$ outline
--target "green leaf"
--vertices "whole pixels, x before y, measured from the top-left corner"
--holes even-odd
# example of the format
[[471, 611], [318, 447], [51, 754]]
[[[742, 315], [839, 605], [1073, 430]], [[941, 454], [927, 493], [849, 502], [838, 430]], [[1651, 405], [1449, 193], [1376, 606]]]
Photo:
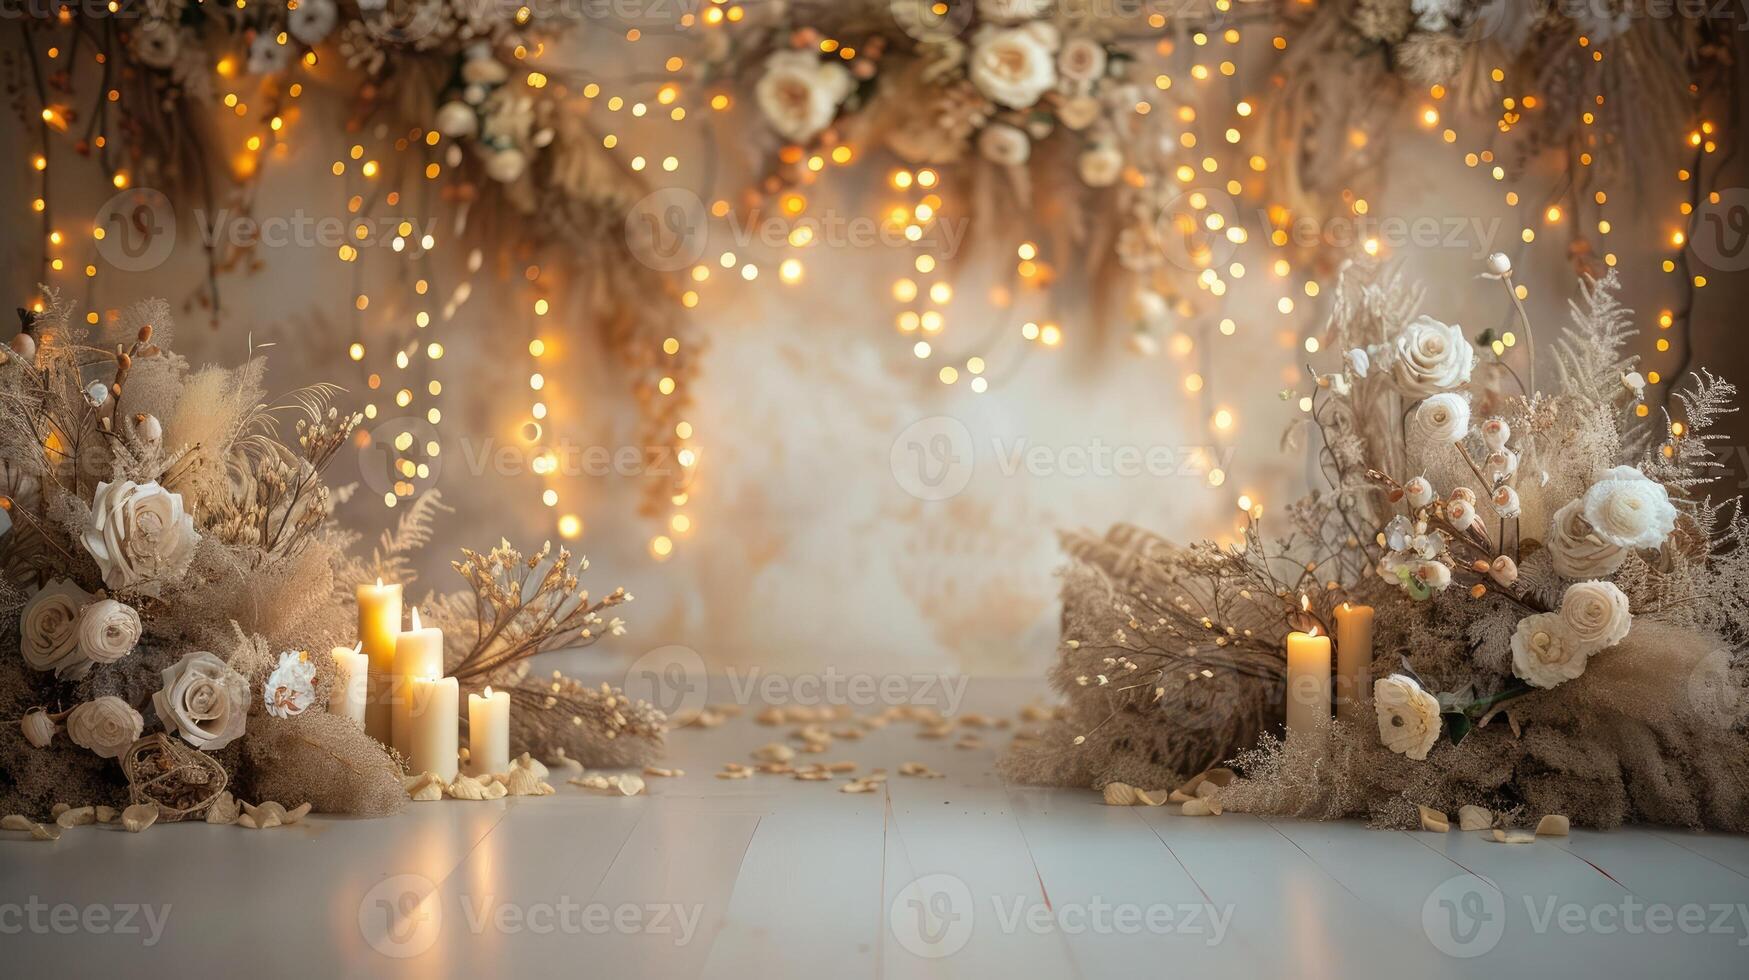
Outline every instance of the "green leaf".
[[1454, 745], [1458, 745], [1473, 727], [1473, 722], [1468, 715], [1460, 711], [1442, 713], [1445, 733], [1449, 741]]

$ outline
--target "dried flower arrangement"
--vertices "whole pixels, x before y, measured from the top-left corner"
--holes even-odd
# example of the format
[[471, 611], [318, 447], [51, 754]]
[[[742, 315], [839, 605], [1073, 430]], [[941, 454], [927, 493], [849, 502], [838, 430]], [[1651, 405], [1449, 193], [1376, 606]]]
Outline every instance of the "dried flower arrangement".
[[[333, 407], [334, 388], [307, 388], [278, 406], [263, 401], [261, 357], [237, 369], [194, 368], [170, 349], [173, 326], [163, 301], [146, 302], [87, 329], [50, 290], [42, 312], [20, 311], [23, 328], [0, 353], [0, 626], [21, 653], [0, 666], [0, 808], [10, 813], [47, 812], [53, 802], [155, 804], [164, 820], [191, 818], [230, 798], [306, 804], [318, 811], [382, 816], [406, 804], [400, 763], [351, 719], [326, 711], [337, 668], [326, 652], [354, 637], [353, 586], [375, 572], [406, 576], [408, 554], [426, 544], [440, 503], [434, 494], [413, 505], [368, 559], [354, 554], [359, 536], [335, 525], [330, 507], [350, 489], [329, 490], [322, 473], [354, 435], [359, 418]], [[462, 683], [493, 681], [513, 691], [522, 709], [516, 743], [603, 765], [654, 759], [666, 724], [659, 712], [612, 689], [586, 690], [571, 681], [528, 682], [529, 656], [588, 644], [624, 626], [604, 614], [631, 598], [622, 589], [594, 602], [580, 589], [570, 553], [522, 555], [505, 546], [455, 564], [473, 593], [431, 599], [430, 608], [457, 643], [450, 666]]]
[[[542, 50], [586, 15], [576, 10], [451, 0], [308, 0], [295, 4], [214, 5], [181, 0], [144, 0], [119, 22], [105, 10], [71, 5], [21, 10], [21, 42], [1, 52], [9, 69], [34, 87], [35, 105], [15, 99], [20, 123], [40, 146], [44, 234], [51, 228], [48, 174], [64, 172], [57, 144], [64, 139], [78, 157], [94, 159], [114, 187], [161, 192], [174, 208], [193, 206], [248, 217], [273, 148], [293, 138], [294, 110], [318, 91], [344, 92], [350, 110], [346, 133], [370, 133], [383, 144], [363, 175], [384, 188], [368, 199], [391, 204], [439, 185], [458, 237], [521, 271], [536, 256], [559, 266], [601, 349], [616, 360], [641, 414], [640, 444], [682, 452], [675, 428], [688, 411], [701, 345], [690, 341], [664, 351], [666, 338], [688, 336], [678, 286], [669, 274], [642, 262], [627, 237], [627, 217], [651, 191], [640, 175], [612, 152], [589, 120], [596, 80], [577, 70], [534, 64]], [[210, 269], [203, 298], [218, 323], [220, 272], [261, 269], [255, 241], [204, 235]], [[250, 132], [234, 159], [218, 145], [222, 123], [203, 112], [225, 93]], [[652, 468], [641, 508], [649, 516], [665, 515], [688, 475]], [[44, 58], [44, 51], [94, 53], [103, 70]], [[356, 86], [323, 83], [332, 63], [358, 76]]]
[[917, 226], [947, 215], [968, 217], [971, 236], [1011, 250], [1016, 242], [1039, 243], [1014, 285], [1053, 285], [1052, 300], [1086, 305], [1107, 321], [1131, 323], [1130, 349], [1151, 354], [1171, 317], [1192, 315], [1212, 283], [1204, 273], [1243, 239], [1220, 220], [1237, 221], [1238, 200], [1262, 202], [1265, 163], [1240, 141], [1254, 106], [1204, 86], [1170, 84], [1168, 70], [1203, 79], [1212, 68], [1192, 56], [1196, 43], [1237, 43], [1236, 24], [1272, 17], [1273, 10], [1233, 9], [1224, 2], [1140, 5], [1131, 10], [1011, 0], [934, 4], [912, 0], [802, 0], [744, 7], [745, 16], [722, 22], [703, 19], [700, 81], [716, 90], [739, 89], [758, 108], [767, 131], [758, 184], [746, 195], [753, 204], [817, 180], [823, 158], [843, 162], [885, 150], [929, 179]]
[[[1643, 410], [1644, 383], [1621, 349], [1633, 332], [1612, 278], [1584, 284], [1562, 338], [1538, 344], [1522, 308], [1518, 348], [1484, 336], [1476, 345], [1458, 328], [1417, 313], [1421, 293], [1370, 265], [1344, 270], [1325, 343], [1346, 353], [1344, 370], [1319, 375], [1309, 426], [1329, 487], [1291, 509], [1297, 536], [1266, 558], [1255, 522], [1242, 547], [1181, 549], [1125, 532], [1102, 541], [1073, 538], [1062, 660], [1053, 677], [1070, 702], [1051, 738], [1014, 753], [1005, 765], [1015, 778], [1064, 783], [1174, 786], [1220, 759], [1234, 759], [1240, 776], [1214, 794], [1226, 809], [1414, 826], [1421, 807], [1563, 814], [1592, 827], [1635, 821], [1749, 830], [1749, 603], [1749, 564], [1740, 499], [1717, 502], [1705, 494], [1719, 467], [1708, 426], [1734, 409], [1735, 388], [1703, 371], [1678, 398], [1680, 419]], [[1325, 756], [1255, 729], [1280, 703], [1281, 633], [1313, 623], [1329, 632], [1331, 604], [1353, 600], [1377, 606], [1370, 706], [1377, 726], [1331, 722]], [[1209, 708], [1190, 700], [1199, 683], [1227, 676], [1229, 686]], [[1550, 390], [1529, 385], [1539, 353], [1559, 382]], [[1486, 276], [1512, 287], [1510, 263], [1496, 255]], [[1278, 562], [1300, 570], [1291, 580], [1271, 572]]]

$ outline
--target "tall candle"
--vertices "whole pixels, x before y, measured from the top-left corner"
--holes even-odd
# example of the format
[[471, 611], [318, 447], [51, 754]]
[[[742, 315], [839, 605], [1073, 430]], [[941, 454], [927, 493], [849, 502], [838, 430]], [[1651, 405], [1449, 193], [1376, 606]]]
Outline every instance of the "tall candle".
[[379, 578], [375, 585], [359, 585], [356, 591], [359, 613], [359, 636], [369, 663], [369, 675], [365, 727], [368, 734], [382, 742], [389, 743], [392, 737], [391, 689], [396, 643], [402, 620], [402, 587], [397, 584], [385, 585]]
[[495, 691], [489, 685], [482, 694], [469, 694], [469, 728], [470, 774], [481, 775], [506, 772], [510, 769], [509, 728], [510, 696], [508, 691]]
[[1370, 691], [1374, 612], [1373, 607], [1345, 602], [1335, 609], [1337, 666], [1335, 699], [1338, 717], [1345, 723], [1361, 725], [1366, 721], [1364, 707]]
[[411, 629], [396, 636], [390, 703], [392, 707], [391, 719], [392, 745], [404, 754], [411, 754], [412, 747], [410, 721], [413, 681], [441, 678], [444, 674], [443, 653], [443, 635], [440, 629], [423, 627], [417, 607], [411, 612]]
[[1331, 707], [1331, 643], [1328, 635], [1314, 635], [1295, 631], [1287, 635], [1287, 677], [1286, 732], [1289, 743], [1312, 744], [1322, 753], [1323, 728], [1329, 718]]
[[337, 647], [331, 652], [337, 666], [337, 678], [329, 703], [329, 713], [344, 715], [363, 725], [366, 721], [368, 698], [369, 668], [369, 658], [362, 650], [362, 643], [352, 648]]
[[409, 738], [408, 756], [411, 771], [416, 773], [433, 772], [446, 782], [454, 781], [458, 773], [459, 688], [456, 678], [414, 678], [407, 687]]

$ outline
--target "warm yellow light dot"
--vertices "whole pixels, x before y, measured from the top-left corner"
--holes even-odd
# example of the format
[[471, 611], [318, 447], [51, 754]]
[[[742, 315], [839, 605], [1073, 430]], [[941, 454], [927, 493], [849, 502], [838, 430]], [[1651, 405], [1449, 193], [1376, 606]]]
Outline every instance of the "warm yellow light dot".
[[365, 350], [364, 345], [360, 343], [352, 343], [349, 348], [349, 355], [352, 361], [360, 361], [364, 358]]
[[1228, 409], [1222, 408], [1215, 413], [1213, 419], [1214, 426], [1219, 430], [1226, 430], [1232, 427], [1234, 419], [1232, 412]]
[[566, 514], [559, 519], [558, 530], [561, 536], [568, 539], [574, 539], [581, 535], [583, 528], [582, 520], [575, 514]]
[[651, 540], [650, 547], [651, 553], [658, 558], [667, 558], [673, 551], [673, 542], [666, 535], [658, 535]]

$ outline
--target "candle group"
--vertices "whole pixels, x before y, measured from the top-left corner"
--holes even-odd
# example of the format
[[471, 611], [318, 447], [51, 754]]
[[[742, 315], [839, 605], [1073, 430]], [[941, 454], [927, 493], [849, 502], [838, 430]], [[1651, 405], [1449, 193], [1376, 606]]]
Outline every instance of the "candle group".
[[[404, 755], [413, 773], [433, 772], [446, 781], [454, 781], [459, 771], [459, 681], [444, 675], [444, 638], [441, 629], [424, 627], [417, 607], [411, 611], [410, 629], [401, 630], [402, 587], [379, 580], [374, 584], [357, 587], [360, 644], [353, 649], [337, 648], [333, 651], [338, 677], [329, 711], [358, 719], [370, 735]], [[478, 775], [506, 772], [510, 769], [509, 692], [487, 690], [469, 697], [470, 773]]]

